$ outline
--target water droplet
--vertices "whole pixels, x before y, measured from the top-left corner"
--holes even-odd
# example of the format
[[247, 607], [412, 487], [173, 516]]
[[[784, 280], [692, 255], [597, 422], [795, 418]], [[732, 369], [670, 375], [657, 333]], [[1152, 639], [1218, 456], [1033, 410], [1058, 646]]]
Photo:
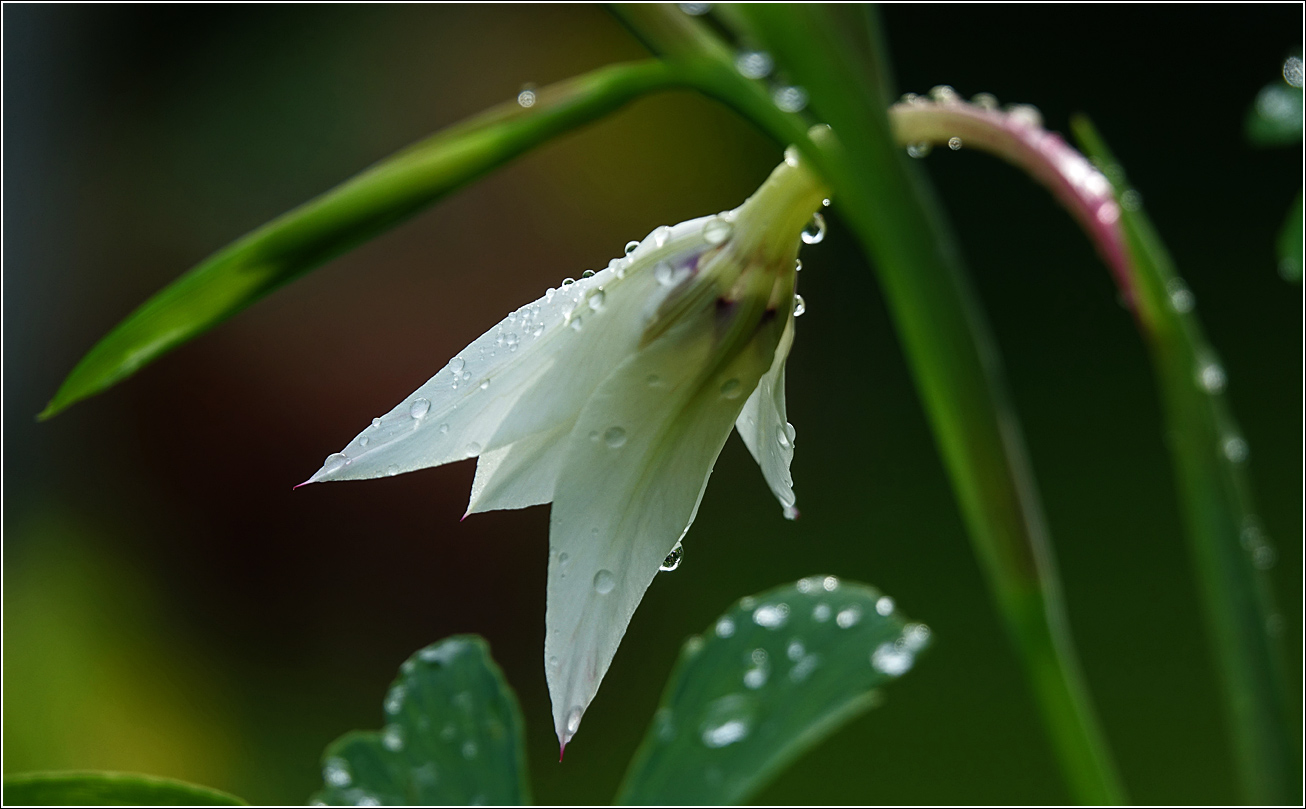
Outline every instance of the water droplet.
[[555, 655], [548, 657], [548, 666], [552, 669], [558, 669], [560, 664], [559, 658]]
[[805, 653], [805, 648], [803, 643], [797, 639], [793, 639], [788, 644], [786, 652], [790, 660], [795, 662], [801, 659]]
[[888, 616], [893, 613], [895, 606], [894, 600], [888, 596], [882, 596], [876, 601], [875, 608], [877, 613], [882, 616]]
[[705, 241], [709, 244], [714, 245], [718, 245], [726, 241], [731, 235], [733, 228], [732, 224], [719, 216], [711, 218], [704, 224], [702, 234]]
[[1030, 128], [1043, 128], [1043, 117], [1041, 111], [1035, 106], [1028, 104], [1009, 104], [1006, 108], [1007, 115], [1013, 123]]
[[946, 85], [936, 85], [929, 90], [930, 99], [937, 103], [946, 105], [955, 104], [960, 102], [960, 97], [953, 87]]
[[438, 432], [443, 435], [444, 434], [448, 434], [450, 427], [449, 423], [443, 423], [439, 425]]
[[902, 641], [905, 647], [910, 651], [915, 652], [919, 651], [927, 645], [931, 634], [931, 631], [927, 625], [919, 623], [913, 623], [905, 626], [903, 630]]
[[856, 605], [852, 605], [840, 610], [836, 616], [836, 622], [839, 627], [845, 629], [849, 628], [857, 624], [861, 619], [862, 615], [862, 611], [860, 607]]
[[631, 254], [640, 246], [640, 241], [630, 241], [625, 245], [624, 252], [627, 256]]
[[482, 449], [480, 443], [472, 442], [467, 445], [465, 449], [465, 457], [473, 457], [479, 455]]
[[664, 260], [657, 263], [654, 268], [654, 276], [656, 281], [663, 286], [670, 286], [673, 282], [675, 274], [674, 268], [669, 262]]
[[363, 436], [358, 439], [359, 447], [366, 447], [369, 442], [369, 437]]
[[651, 387], [655, 387], [659, 386], [661, 381], [659, 376], [655, 374], [650, 374], [646, 379], [647, 385]]
[[575, 278], [567, 277], [561, 282], [561, 286], [564, 287], [569, 286], [575, 283]]
[[385, 473], [388, 476], [396, 476], [399, 472], [399, 466], [392, 464], [386, 468]]
[[736, 69], [745, 77], [751, 79], [759, 79], [768, 76], [772, 71], [774, 64], [770, 55], [762, 51], [742, 51], [735, 60]]
[[791, 445], [791, 441], [784, 427], [778, 426], [776, 428], [776, 439], [778, 444], [783, 448], [789, 448]]
[[712, 3], [679, 3], [677, 7], [684, 13], [691, 16], [701, 16], [707, 14], [711, 9]]
[[758, 625], [770, 629], [776, 629], [781, 627], [786, 623], [789, 613], [789, 606], [783, 602], [773, 605], [764, 605], [759, 607], [753, 612], [752, 619]]
[[578, 332], [583, 329], [582, 317], [578, 314], [570, 317], [569, 327], [574, 331]]
[[715, 633], [718, 637], [727, 638], [731, 637], [735, 631], [735, 623], [730, 617], [723, 617], [715, 624]]
[[802, 270], [803, 266], [801, 259], [797, 259], [795, 265], [795, 272], [798, 272]]
[[910, 157], [919, 159], [928, 156], [932, 150], [932, 146], [927, 140], [914, 143], [908, 144], [906, 150]]
[[601, 595], [605, 595], [611, 592], [615, 587], [616, 581], [612, 572], [603, 568], [595, 574], [593, 581], [594, 590]]
[[1225, 457], [1230, 461], [1234, 463], [1243, 463], [1247, 458], [1249, 453], [1249, 449], [1246, 441], [1237, 435], [1227, 437], [1223, 442], [1222, 447]]
[[1166, 285], [1170, 304], [1174, 311], [1183, 314], [1191, 311], [1195, 305], [1195, 297], [1186, 284], [1181, 278], [1176, 277], [1169, 280]]
[[1217, 394], [1224, 390], [1227, 380], [1223, 368], [1215, 362], [1209, 361], [1201, 366], [1198, 372], [1198, 383], [1202, 389], [1211, 394]]
[[667, 557], [664, 560], [660, 567], [661, 571], [667, 572], [676, 570], [680, 565], [683, 559], [684, 553], [682, 545], [678, 542]]
[[323, 779], [327, 785], [340, 788], [349, 786], [352, 782], [352, 776], [349, 770], [348, 764], [344, 759], [333, 757], [324, 762], [323, 770]]
[[784, 518], [791, 521], [798, 519], [800, 515], [799, 511], [793, 504], [783, 505], [782, 513]]
[[584, 279], [589, 278], [594, 276], [595, 272], [591, 269], [587, 269], [581, 273], [581, 278]]
[[891, 677], [897, 677], [907, 672], [912, 666], [914, 662], [914, 653], [889, 641], [879, 645], [870, 656], [871, 665], [877, 670]]
[[384, 702], [384, 708], [387, 714], [396, 714], [401, 710], [406, 693], [406, 687], [402, 685], [394, 685], [388, 693]]
[[561, 552], [558, 557], [558, 560], [560, 567], [564, 567], [569, 563], [570, 557], [567, 552]]
[[963, 144], [960, 137], [953, 136], [946, 142], [949, 148], [954, 151], [960, 150]]
[[823, 623], [829, 619], [832, 611], [830, 606], [823, 602], [816, 605], [813, 610], [812, 619], [819, 623]]
[[1304, 79], [1304, 67], [1302, 58], [1295, 56], [1291, 56], [1284, 63], [1282, 71], [1285, 81], [1290, 85], [1297, 88], [1302, 88]]
[[819, 243], [824, 239], [826, 231], [826, 223], [824, 217], [820, 212], [816, 212], [801, 233], [801, 240], [806, 244], [810, 245]]
[[614, 449], [619, 448], [626, 443], [626, 433], [620, 426], [615, 426], [608, 429], [603, 436], [604, 441], [607, 446]]
[[381, 418], [375, 417], [371, 423], [373, 428], [378, 428], [381, 426], [382, 422]]
[[715, 701], [708, 707], [707, 717], [702, 726], [701, 737], [704, 744], [710, 748], [721, 748], [737, 742], [747, 737], [750, 731], [753, 719], [750, 699], [741, 694], [730, 694]]
[[566, 722], [566, 732], [569, 734], [575, 734], [579, 727], [583, 713], [583, 709], [579, 707], [575, 707], [569, 713]]
[[782, 86], [775, 88], [772, 94], [773, 101], [780, 110], [792, 113], [801, 111], [807, 106], [808, 94], [801, 86]]
[[789, 673], [790, 679], [796, 683], [800, 683], [804, 681], [818, 665], [819, 661], [819, 656], [815, 654], [803, 656], [792, 668]]
[[459, 357], [455, 357], [450, 360], [447, 366], [450, 371], [455, 375], [459, 374], [465, 367], [465, 361]]
[[592, 291], [588, 299], [588, 305], [591, 310], [597, 312], [603, 308], [606, 296], [602, 289]]
[[971, 97], [971, 102], [982, 109], [989, 110], [997, 110], [999, 107], [999, 101], [992, 93], [980, 92]]
[[339, 470], [345, 465], [348, 460], [347, 456], [341, 453], [334, 453], [327, 456], [323, 463], [322, 474], [329, 474]]
[[414, 419], [421, 419], [427, 414], [431, 406], [429, 400], [422, 398], [418, 398], [411, 403], [409, 410], [409, 415]]
[[655, 229], [651, 234], [656, 248], [660, 248], [664, 246], [670, 237], [672, 231], [670, 227], [663, 225]]
[[528, 88], [521, 90], [517, 96], [517, 103], [524, 108], [529, 108], [534, 106], [537, 100], [537, 96], [533, 89]]
[[404, 742], [403, 727], [391, 724], [386, 726], [382, 734], [382, 744], [386, 749], [397, 752], [403, 749]]
[[741, 609], [750, 610], [756, 605], [756, 599], [752, 596], [745, 596], [739, 600], [739, 605]]
[[474, 741], [468, 740], [462, 745], [461, 750], [464, 759], [469, 760], [473, 759], [477, 756], [478, 748]]
[[720, 389], [721, 397], [728, 399], [736, 399], [742, 394], [742, 386], [738, 379], [732, 378], [723, 383]]
[[747, 688], [755, 690], [763, 686], [766, 682], [769, 676], [769, 671], [765, 668], [754, 668], [746, 671], [743, 681]]
[[824, 590], [828, 592], [833, 592], [838, 588], [839, 584], [837, 577], [832, 576], [828, 576], [823, 579], [822, 585]]
[[793, 315], [795, 318], [803, 315], [806, 311], [805, 299], [799, 294], [794, 294], [794, 306]]

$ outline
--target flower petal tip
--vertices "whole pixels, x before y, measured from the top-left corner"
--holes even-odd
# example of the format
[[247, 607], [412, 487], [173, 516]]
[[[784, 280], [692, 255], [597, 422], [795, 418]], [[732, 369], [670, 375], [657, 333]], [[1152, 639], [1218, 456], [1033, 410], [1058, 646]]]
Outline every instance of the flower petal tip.
[[800, 512], [795, 506], [786, 506], [783, 510], [783, 514], [785, 518], [792, 521], [797, 520], [802, 516]]
[[296, 485], [292, 487], [292, 491], [296, 490], [311, 483], [316, 482], [311, 478], [307, 480]]
[[566, 741], [562, 741], [560, 744], [559, 763], [562, 763], [565, 753]]

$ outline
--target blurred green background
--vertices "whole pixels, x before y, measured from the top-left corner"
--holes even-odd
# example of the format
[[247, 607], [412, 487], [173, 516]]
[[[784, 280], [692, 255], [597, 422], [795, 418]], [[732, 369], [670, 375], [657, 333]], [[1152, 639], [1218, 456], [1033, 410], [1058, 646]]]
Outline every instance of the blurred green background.
[[[814, 749], [757, 798], [761, 803], [1042, 803], [1068, 800], [1011, 648], [997, 623], [873, 276], [833, 209], [829, 238], [804, 252], [801, 291], [809, 304], [788, 369], [790, 417], [800, 433], [794, 471], [803, 519], [786, 523], [740, 440], [727, 442], [677, 572], [657, 577], [563, 765], [558, 765], [541, 660], [548, 508], [481, 514], [460, 523], [474, 470], [468, 462], [391, 479], [290, 491], [375, 414], [388, 409], [507, 312], [587, 267], [597, 268], [655, 227], [738, 205], [780, 158], [781, 150], [721, 106], [687, 93], [658, 95], [535, 152], [385, 236], [300, 281], [114, 389], [42, 425], [33, 419], [79, 356], [135, 306], [212, 250], [423, 135], [537, 85], [644, 53], [631, 36], [596, 6], [4, 7], [4, 771], [105, 767], [192, 779], [261, 802], [302, 803], [320, 782], [320, 750], [344, 730], [380, 726], [382, 696], [399, 663], [416, 648], [457, 631], [483, 633], [523, 703], [537, 801], [606, 803], [647, 725], [680, 644], [740, 596], [819, 571], [876, 584], [935, 630], [935, 648], [880, 706]], [[1280, 553], [1275, 569], [1294, 718], [1301, 719], [1302, 296], [1275, 274], [1274, 236], [1301, 183], [1300, 147], [1255, 150], [1241, 136], [1244, 111], [1300, 41], [1300, 5], [1253, 7], [887, 7], [882, 14], [901, 90], [923, 91], [938, 83], [1041, 106], [1050, 127], [1064, 132], [1071, 112], [1089, 112], [1123, 161], [1188, 281], [1230, 378], [1229, 395], [1251, 447], [1250, 470], [1264, 522]], [[924, 160], [956, 229], [1003, 354], [1046, 504], [1084, 667], [1132, 798], [1141, 803], [1226, 803], [1236, 792], [1145, 348], [1089, 244], [1045, 192], [1004, 164], [963, 149]]]

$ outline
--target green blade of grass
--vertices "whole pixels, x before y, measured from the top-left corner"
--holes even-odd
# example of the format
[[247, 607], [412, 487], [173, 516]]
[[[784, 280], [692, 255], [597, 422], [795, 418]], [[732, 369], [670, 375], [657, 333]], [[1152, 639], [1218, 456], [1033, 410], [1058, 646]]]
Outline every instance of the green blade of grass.
[[[877, 31], [873, 19], [869, 41], [859, 52], [850, 47], [848, 26], [837, 24], [820, 5], [738, 6], [731, 11], [809, 94], [813, 111], [832, 126], [843, 147], [811, 155], [834, 189], [837, 207], [874, 261], [972, 540], [1003, 619], [1013, 637], [1075, 799], [1084, 803], [1120, 803], [1124, 795], [1095, 717], [1073, 647], [1054, 558], [1017, 419], [1009, 401], [994, 343], [948, 232], [927, 187], [892, 140], [883, 90], [889, 71], [878, 63], [871, 76], [860, 79], [859, 64], [876, 56]], [[618, 6], [618, 13], [656, 50], [685, 69], [697, 88], [736, 108], [782, 142], [795, 142], [807, 153], [811, 144], [794, 136], [806, 123], [802, 117], [779, 111], [759, 83], [746, 80], [734, 70], [732, 52], [700, 22], [664, 6]]]
[[512, 100], [438, 133], [386, 159], [335, 188], [264, 225], [211, 256], [148, 300], [104, 337], [75, 366], [39, 418], [49, 418], [74, 403], [107, 389], [172, 349], [210, 329], [285, 284], [387, 230], [459, 188], [539, 144], [600, 117], [640, 95], [678, 84], [674, 69], [652, 60], [611, 66], [538, 90], [530, 107]]
[[[1283, 675], [1275, 635], [1276, 619], [1264, 570], [1274, 563], [1274, 551], [1264, 537], [1255, 514], [1245, 470], [1248, 453], [1224, 394], [1226, 376], [1204, 335], [1194, 309], [1194, 300], [1141, 206], [1122, 204], [1120, 218], [1142, 326], [1158, 381], [1191, 552], [1194, 559], [1215, 658], [1223, 680], [1224, 700], [1244, 799], [1251, 804], [1282, 804], [1300, 801], [1300, 780], [1290, 752]], [[1129, 191], [1121, 168], [1087, 117], [1073, 119], [1072, 130], [1085, 152], [1101, 166], [1121, 196]]]

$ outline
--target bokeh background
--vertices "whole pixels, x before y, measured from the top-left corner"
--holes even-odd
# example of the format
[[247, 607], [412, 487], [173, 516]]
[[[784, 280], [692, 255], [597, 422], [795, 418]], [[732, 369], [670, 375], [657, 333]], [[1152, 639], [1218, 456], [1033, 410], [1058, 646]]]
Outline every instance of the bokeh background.
[[[644, 52], [600, 7], [4, 6], [4, 43], [4, 771], [104, 767], [188, 778], [262, 802], [303, 802], [320, 783], [319, 752], [344, 730], [380, 726], [382, 697], [399, 663], [416, 648], [455, 632], [483, 633], [523, 703], [537, 801], [607, 803], [649, 721], [680, 644], [740, 596], [818, 572], [875, 583], [936, 632], [934, 650], [872, 710], [802, 758], [756, 799], [800, 803], [1042, 803], [1068, 800], [1013, 653], [991, 607], [873, 274], [834, 211], [828, 239], [803, 253], [802, 291], [809, 305], [789, 367], [789, 410], [800, 435], [794, 467], [803, 519], [786, 523], [740, 440], [728, 441], [687, 544], [684, 566], [655, 580], [563, 766], [557, 763], [542, 664], [548, 507], [479, 515], [460, 523], [474, 469], [470, 461], [390, 479], [290, 491], [375, 414], [387, 410], [499, 318], [565, 277], [601, 265], [654, 227], [737, 205], [780, 158], [780, 149], [721, 106], [685, 92], [653, 96], [542, 148], [282, 291], [107, 393], [41, 425], [33, 419], [79, 356], [148, 295], [233, 238], [430, 132], [538, 85]], [[923, 91], [938, 83], [1041, 106], [1050, 127], [1064, 131], [1072, 111], [1090, 112], [1127, 168], [1189, 283], [1230, 378], [1229, 395], [1249, 441], [1255, 494], [1280, 556], [1275, 570], [1295, 717], [1301, 717], [1302, 289], [1277, 277], [1273, 239], [1301, 182], [1301, 150], [1248, 147], [1240, 123], [1254, 96], [1302, 41], [1299, 5], [1255, 7], [886, 7], [883, 16], [901, 90]], [[1046, 504], [1084, 667], [1129, 790], [1139, 803], [1222, 803], [1236, 798], [1218, 700], [1145, 349], [1089, 244], [1042, 190], [1002, 163], [964, 150], [923, 160], [951, 217], [1001, 348]]]

